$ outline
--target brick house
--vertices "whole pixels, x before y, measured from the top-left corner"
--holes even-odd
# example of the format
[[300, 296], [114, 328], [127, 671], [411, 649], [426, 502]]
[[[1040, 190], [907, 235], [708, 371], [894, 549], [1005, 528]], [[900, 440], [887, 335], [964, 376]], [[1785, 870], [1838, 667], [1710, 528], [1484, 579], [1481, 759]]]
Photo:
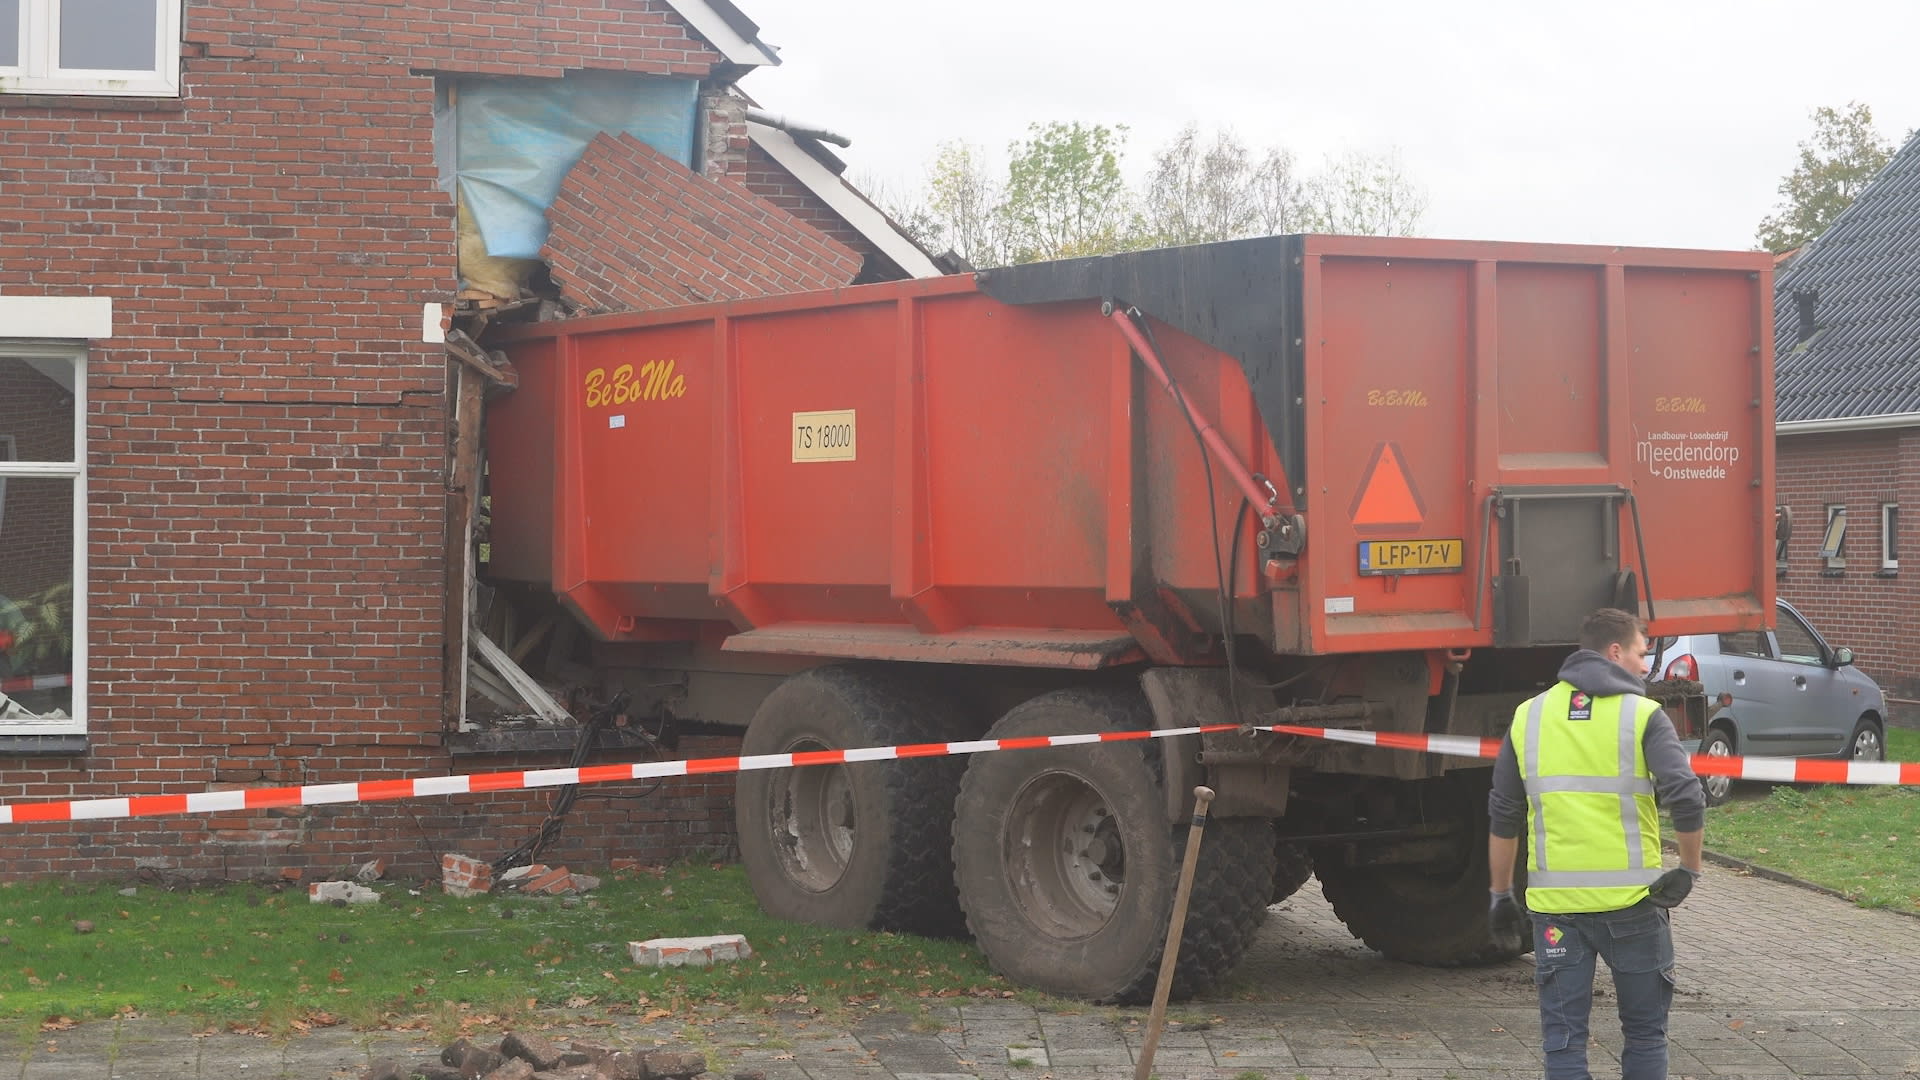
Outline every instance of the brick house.
[[[459, 0], [429, 7], [378, 2], [151, 0], [151, 22], [89, 27], [63, 19], [63, 0], [19, 0], [17, 32], [0, 35], [0, 652], [0, 805], [479, 771], [558, 763], [508, 739], [483, 760], [456, 753], [466, 534], [453, 512], [471, 497], [450, 462], [467, 366], [450, 362], [446, 326], [474, 313], [454, 301], [487, 257], [593, 263], [617, 278], [682, 273], [626, 250], [541, 251], [552, 191], [514, 189], [484, 172], [503, 136], [482, 105], [546, 110], [517, 129], [540, 132], [521, 160], [549, 168], [542, 182], [563, 190], [572, 158], [608, 141], [664, 170], [660, 189], [618, 192], [619, 203], [650, 206], [675, 184], [725, 205], [718, 222], [800, 257], [788, 277], [748, 281], [717, 272], [701, 285], [712, 296], [938, 272], [844, 181], [817, 134], [751, 110], [735, 80], [777, 57], [729, 0]], [[449, 849], [493, 856], [540, 826], [549, 797], [526, 792], [301, 809], [16, 826], [6, 874], [249, 876], [287, 871], [325, 873], [378, 854], [423, 874]], [[553, 856], [657, 859], [731, 845], [728, 782], [666, 785], [645, 801], [582, 803]], [[679, 752], [718, 753], [727, 740], [692, 737]], [[584, 131], [545, 126], [542, 117], [586, 118]]]
[[1913, 563], [1920, 550], [1910, 550], [1904, 574], [1899, 561], [1913, 514], [1920, 511], [1920, 260], [1920, 138], [1909, 141], [1864, 192], [1823, 234], [1775, 276], [1778, 500], [1792, 511], [1793, 529], [1781, 555], [1779, 590], [1834, 644], [1853, 648], [1860, 667], [1882, 683], [1891, 697], [1920, 698], [1920, 572]]

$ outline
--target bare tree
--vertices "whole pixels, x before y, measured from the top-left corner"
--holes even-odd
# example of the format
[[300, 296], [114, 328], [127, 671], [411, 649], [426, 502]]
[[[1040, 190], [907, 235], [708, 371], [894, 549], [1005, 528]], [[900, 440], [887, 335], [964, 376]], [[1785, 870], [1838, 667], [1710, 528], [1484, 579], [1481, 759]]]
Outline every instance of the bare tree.
[[1231, 131], [1221, 131], [1208, 140], [1191, 124], [1156, 154], [1154, 166], [1146, 181], [1144, 233], [1156, 244], [1183, 244], [1218, 241], [1298, 231], [1307, 227], [1304, 200], [1306, 195], [1291, 152], [1280, 146], [1269, 147], [1258, 159]]
[[1294, 156], [1290, 151], [1278, 146], [1269, 149], [1255, 170], [1253, 178], [1253, 199], [1259, 235], [1275, 235], [1303, 230], [1303, 207], [1304, 191], [1296, 170]]
[[1221, 131], [1206, 142], [1196, 126], [1190, 124], [1155, 155], [1154, 166], [1147, 178], [1143, 201], [1145, 237], [1157, 245], [1190, 244], [1237, 238], [1253, 234], [1259, 229], [1253, 168], [1246, 148], [1231, 132]]
[[1418, 228], [1428, 206], [1427, 192], [1404, 171], [1397, 153], [1377, 154], [1352, 152], [1328, 160], [1323, 169], [1304, 184], [1303, 225], [1314, 231], [1353, 235], [1412, 235]]
[[946, 248], [945, 227], [921, 195], [904, 195], [892, 184], [870, 171], [862, 171], [852, 182], [852, 186], [914, 241], [929, 252], [940, 252]]

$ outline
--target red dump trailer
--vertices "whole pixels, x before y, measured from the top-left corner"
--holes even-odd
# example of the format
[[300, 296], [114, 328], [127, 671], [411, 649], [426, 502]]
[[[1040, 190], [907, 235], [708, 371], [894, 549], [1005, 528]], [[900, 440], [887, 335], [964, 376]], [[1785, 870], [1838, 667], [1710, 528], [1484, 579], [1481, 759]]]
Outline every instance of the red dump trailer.
[[[1636, 609], [1663, 635], [1761, 628], [1773, 607], [1771, 260], [1757, 254], [1306, 235], [1173, 248], [800, 295], [518, 326], [495, 336], [520, 373], [520, 389], [488, 406], [492, 582], [555, 597], [592, 631], [599, 679], [678, 719], [746, 726], [746, 753], [1247, 722], [1489, 736], [1503, 732], [1517, 703], [1549, 683], [1591, 608]], [[1486, 762], [1249, 733], [743, 774], [736, 809], [742, 857], [762, 906], [779, 917], [973, 936], [1010, 978], [1058, 992], [1125, 1001], [1151, 992], [1194, 785], [1217, 789], [1175, 988], [1195, 992], [1233, 965], [1271, 901], [1314, 876], [1355, 935], [1391, 956], [1442, 965], [1500, 958], [1484, 930]]]

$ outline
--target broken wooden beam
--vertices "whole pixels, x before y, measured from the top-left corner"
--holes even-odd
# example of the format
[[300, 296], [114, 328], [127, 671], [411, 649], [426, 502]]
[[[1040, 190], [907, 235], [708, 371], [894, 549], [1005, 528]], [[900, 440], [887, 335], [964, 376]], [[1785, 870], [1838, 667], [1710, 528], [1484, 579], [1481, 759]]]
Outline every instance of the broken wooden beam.
[[518, 374], [502, 353], [490, 353], [482, 348], [463, 331], [456, 328], [446, 332], [445, 341], [448, 354], [480, 374], [493, 385], [509, 389], [518, 388]]
[[471, 640], [482, 661], [509, 684], [515, 693], [543, 720], [571, 723], [575, 720], [545, 689], [514, 662], [503, 650], [484, 634], [473, 633]]

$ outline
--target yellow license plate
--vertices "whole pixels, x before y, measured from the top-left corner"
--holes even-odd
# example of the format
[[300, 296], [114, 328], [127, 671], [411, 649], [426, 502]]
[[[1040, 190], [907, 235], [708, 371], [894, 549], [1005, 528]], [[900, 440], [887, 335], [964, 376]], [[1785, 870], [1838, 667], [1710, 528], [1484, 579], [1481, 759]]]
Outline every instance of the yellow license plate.
[[1415, 539], [1360, 542], [1358, 549], [1359, 574], [1365, 576], [1446, 573], [1462, 572], [1464, 541], [1456, 539]]

